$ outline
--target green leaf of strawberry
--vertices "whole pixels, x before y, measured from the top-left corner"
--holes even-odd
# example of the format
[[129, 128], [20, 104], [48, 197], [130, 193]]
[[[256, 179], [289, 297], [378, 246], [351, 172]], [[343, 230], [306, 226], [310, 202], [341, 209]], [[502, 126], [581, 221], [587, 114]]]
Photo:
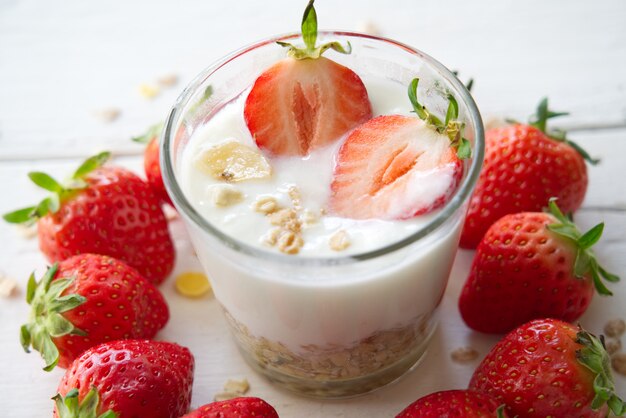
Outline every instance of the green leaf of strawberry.
[[587, 161], [591, 164], [594, 165], [598, 164], [601, 160], [592, 158], [584, 149], [572, 141], [568, 140], [566, 137], [566, 132], [560, 129], [548, 130], [547, 127], [547, 121], [552, 118], [569, 115], [569, 112], [557, 112], [549, 110], [547, 98], [543, 98], [540, 102], [537, 108], [536, 113], [529, 118], [529, 125], [537, 128], [551, 138], [559, 142], [565, 142], [573, 148]]
[[64, 396], [57, 394], [52, 398], [55, 402], [59, 418], [117, 418], [118, 414], [110, 410], [109, 410], [97, 416], [97, 412], [100, 405], [100, 398], [97, 389], [93, 386], [80, 403], [78, 400], [79, 393], [78, 389], [72, 389]]
[[29, 178], [38, 186], [53, 193], [53, 194], [45, 198], [35, 206], [20, 209], [3, 215], [3, 219], [9, 223], [22, 224], [32, 224], [42, 217], [49, 213], [57, 213], [62, 203], [72, 196], [78, 191], [84, 189], [86, 185], [83, 178], [90, 173], [104, 164], [110, 157], [110, 152], [103, 152], [87, 159], [74, 173], [69, 181], [65, 183], [60, 183], [52, 177], [45, 173], [39, 172], [32, 172], [28, 173]]
[[27, 301], [32, 307], [30, 321], [21, 327], [20, 334], [20, 342], [27, 353], [29, 346], [40, 352], [46, 363], [44, 370], [49, 371], [55, 367], [59, 360], [59, 351], [51, 339], [70, 334], [86, 335], [83, 331], [77, 328], [69, 321], [60, 314], [81, 305], [86, 301], [85, 297], [75, 294], [60, 296], [72, 283], [74, 278], [62, 279], [52, 281], [58, 270], [58, 263], [54, 263], [47, 271], [39, 283], [35, 281], [34, 274], [30, 277], [27, 290]]
[[278, 41], [277, 44], [289, 49], [289, 56], [295, 59], [318, 59], [326, 50], [331, 49], [343, 54], [351, 54], [351, 46], [348, 41], [346, 48], [338, 42], [330, 42], [320, 46], [316, 46], [318, 30], [317, 17], [314, 5], [314, 0], [310, 0], [304, 12], [301, 25], [301, 33], [305, 44], [305, 48], [299, 48], [290, 43]]
[[408, 90], [408, 96], [413, 108], [418, 117], [434, 128], [437, 132], [446, 134], [451, 142], [451, 146], [457, 150], [457, 155], [459, 159], [466, 159], [471, 157], [471, 143], [461, 135], [466, 124], [458, 120], [459, 112], [459, 108], [458, 103], [452, 94], [448, 94], [448, 106], [445, 118], [443, 122], [436, 116], [427, 110], [425, 106], [419, 103], [417, 96], [417, 90], [420, 79], [416, 78], [411, 81]]
[[563, 214], [557, 205], [555, 199], [551, 199], [549, 203], [549, 211], [559, 222], [547, 225], [547, 228], [553, 232], [572, 241], [576, 247], [576, 257], [574, 267], [574, 275], [580, 279], [589, 273], [593, 279], [594, 284], [599, 294], [606, 295], [614, 294], [602, 283], [601, 277], [608, 278], [608, 281], [618, 281], [619, 277], [608, 272], [601, 268], [591, 248], [601, 237], [605, 223], [598, 224], [585, 233], [583, 235], [575, 224]]

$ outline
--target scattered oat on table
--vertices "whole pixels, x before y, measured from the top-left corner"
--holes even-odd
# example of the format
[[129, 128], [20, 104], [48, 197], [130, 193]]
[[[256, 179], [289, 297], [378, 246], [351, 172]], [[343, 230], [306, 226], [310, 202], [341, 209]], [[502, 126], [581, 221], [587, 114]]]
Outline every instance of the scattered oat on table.
[[171, 87], [175, 86], [178, 82], [178, 76], [175, 74], [167, 74], [157, 79], [157, 83], [162, 87]]
[[611, 361], [612, 366], [615, 371], [616, 372], [621, 375], [626, 376], [626, 353], [619, 353], [612, 356]]
[[30, 225], [25, 224], [21, 224], [15, 225], [15, 228], [18, 233], [22, 238], [27, 239], [32, 239], [36, 237], [37, 235], [37, 223], [34, 223]]
[[474, 360], [478, 357], [479, 353], [474, 349], [466, 346], [467, 347], [460, 347], [456, 349], [451, 352], [451, 358], [454, 362], [461, 363], [465, 363], [470, 362]]
[[604, 328], [604, 332], [607, 337], [619, 338], [623, 335], [626, 330], [626, 322], [622, 319], [615, 319], [608, 321]]
[[622, 347], [622, 345], [621, 341], [617, 339], [610, 338], [606, 340], [605, 341], [605, 346], [606, 350], [609, 355], [612, 355], [620, 351]]
[[177, 291], [184, 296], [189, 297], [196, 298], [206, 295], [211, 289], [211, 285], [206, 275], [200, 272], [187, 272], [177, 275], [175, 282], [175, 286]]
[[139, 93], [143, 98], [148, 99], [153, 99], [160, 94], [160, 89], [158, 86], [151, 84], [144, 83], [139, 86]]
[[217, 393], [214, 397], [214, 401], [220, 401], [227, 400], [239, 397], [247, 393], [250, 388], [248, 380], [244, 378], [245, 379], [240, 380], [236, 380], [230, 379], [225, 383], [223, 392]]
[[94, 111], [93, 115], [102, 122], [109, 123], [113, 122], [120, 116], [121, 112], [118, 108], [105, 108], [107, 109], [102, 109]]
[[7, 298], [11, 297], [16, 293], [17, 289], [17, 282], [14, 280], [8, 277], [2, 272], [0, 272], [0, 297]]
[[358, 31], [374, 36], [380, 36], [381, 32], [377, 25], [372, 21], [370, 20], [366, 20], [359, 23], [358, 27]]

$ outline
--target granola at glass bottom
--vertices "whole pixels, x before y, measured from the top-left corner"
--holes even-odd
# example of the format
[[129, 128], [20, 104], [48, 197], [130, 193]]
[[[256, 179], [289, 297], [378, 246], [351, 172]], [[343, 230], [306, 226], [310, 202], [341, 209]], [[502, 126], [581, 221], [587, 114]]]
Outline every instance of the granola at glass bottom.
[[322, 347], [314, 344], [302, 345], [300, 353], [296, 354], [281, 343], [269, 340], [263, 337], [256, 337], [251, 334], [246, 326], [235, 320], [224, 308], [224, 313], [232, 328], [234, 334], [244, 349], [259, 363], [265, 367], [287, 375], [322, 381], [350, 379], [369, 375], [392, 365], [410, 355], [424, 343], [432, 329], [431, 315], [426, 315], [415, 318], [408, 326], [378, 331], [349, 347], [331, 344]]

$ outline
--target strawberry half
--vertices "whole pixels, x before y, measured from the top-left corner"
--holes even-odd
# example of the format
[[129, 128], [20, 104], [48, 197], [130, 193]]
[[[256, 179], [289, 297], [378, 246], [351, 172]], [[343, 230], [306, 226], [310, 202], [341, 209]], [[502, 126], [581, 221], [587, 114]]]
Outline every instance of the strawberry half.
[[146, 340], [119, 340], [92, 347], [74, 361], [61, 380], [55, 400], [54, 416], [60, 418], [90, 417], [145, 418], [177, 418], [186, 413], [190, 406], [194, 366], [193, 356], [187, 348], [168, 342], [157, 342]]
[[495, 400], [488, 395], [474, 391], [464, 390], [449, 390], [447, 391], [436, 392], [421, 398], [410, 405], [395, 417], [398, 418], [505, 418], [504, 406], [500, 406]]
[[262, 73], [255, 82], [245, 102], [244, 115], [247, 126], [258, 146], [273, 155], [306, 155], [316, 148], [320, 148], [340, 139], [345, 133], [372, 117], [372, 112], [366, 88], [358, 75], [351, 70], [331, 60], [321, 57], [322, 53], [329, 48], [341, 53], [350, 54], [350, 44], [346, 49], [337, 42], [332, 42], [316, 47], [317, 33], [317, 16], [311, 0], [305, 10], [302, 22], [302, 35], [306, 48], [298, 48], [290, 44], [279, 42], [280, 46], [289, 47], [289, 58], [280, 61]]
[[254, 397], [240, 397], [222, 401], [214, 402], [204, 405], [180, 418], [242, 418], [246, 417], [265, 418], [278, 418], [279, 416], [274, 408], [262, 399]]
[[601, 340], [580, 328], [555, 319], [542, 319], [532, 321], [514, 330], [495, 345], [475, 371], [468, 389], [484, 393], [505, 404], [508, 415], [529, 418], [562, 417], [599, 418], [607, 417], [610, 409], [617, 417], [626, 413], [626, 404], [616, 394], [610, 367], [610, 360]]
[[356, 219], [405, 219], [429, 212], [444, 205], [454, 193], [462, 177], [463, 171], [462, 158], [468, 158], [470, 153], [469, 142], [461, 136], [462, 124], [456, 120], [458, 116], [458, 105], [453, 97], [449, 96], [450, 106], [444, 123], [427, 111], [417, 100], [417, 87], [419, 79], [414, 79], [409, 88], [409, 97], [419, 118], [397, 115], [386, 115], [377, 117], [360, 126], [350, 133], [338, 153], [331, 189], [330, 211], [340, 216]]
[[36, 283], [34, 273], [29, 280], [27, 290], [27, 301], [31, 306], [31, 320], [21, 328], [21, 343], [27, 353], [30, 345], [42, 355], [46, 362], [45, 370], [51, 370], [57, 364], [65, 368], [86, 349], [105, 341], [134, 338], [152, 338], [167, 323], [169, 316], [167, 304], [157, 288], [135, 270], [122, 262], [107, 256], [88, 254], [81, 254], [55, 264], [50, 267], [40, 282]]
[[459, 299], [459, 309], [466, 324], [475, 330], [488, 333], [501, 333], [506, 332], [532, 319], [550, 317], [572, 322], [576, 320], [586, 311], [594, 294], [594, 285], [600, 295], [612, 295], [601, 279], [616, 283], [619, 278], [603, 269], [599, 264], [591, 248], [601, 237], [604, 224], [599, 224], [583, 234], [570, 219], [563, 215], [555, 202], [550, 201], [550, 213], [530, 212], [508, 215], [495, 222], [485, 235], [477, 250], [470, 272]]

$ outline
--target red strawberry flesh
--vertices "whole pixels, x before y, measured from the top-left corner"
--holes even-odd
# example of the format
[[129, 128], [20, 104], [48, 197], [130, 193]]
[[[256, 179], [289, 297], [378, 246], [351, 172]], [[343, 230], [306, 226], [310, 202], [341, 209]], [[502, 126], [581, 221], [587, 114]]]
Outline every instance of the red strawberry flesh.
[[260, 398], [250, 397], [241, 397], [223, 401], [209, 403], [200, 407], [181, 418], [242, 418], [246, 417], [265, 418], [277, 418], [279, 417], [275, 409], [269, 404]]
[[258, 146], [273, 155], [306, 155], [315, 149], [326, 146], [338, 140], [351, 129], [371, 118], [372, 112], [366, 88], [358, 75], [346, 67], [324, 57], [299, 60], [291, 58], [283, 59], [262, 73], [255, 82], [246, 100], [244, 111], [245, 121]]
[[440, 207], [446, 203], [455, 191], [462, 176], [463, 166], [446, 136], [440, 134], [415, 117], [392, 115], [377, 117], [360, 126], [349, 135], [339, 151], [331, 189], [330, 211], [340, 216], [356, 219], [405, 219], [429, 212]]
[[[398, 418], [490, 418], [488, 417], [496, 418], [499, 405], [495, 400], [488, 395], [482, 393], [465, 390], [450, 390], [433, 393], [419, 399], [410, 405], [395, 417]], [[502, 415], [503, 418], [507, 415]]]

